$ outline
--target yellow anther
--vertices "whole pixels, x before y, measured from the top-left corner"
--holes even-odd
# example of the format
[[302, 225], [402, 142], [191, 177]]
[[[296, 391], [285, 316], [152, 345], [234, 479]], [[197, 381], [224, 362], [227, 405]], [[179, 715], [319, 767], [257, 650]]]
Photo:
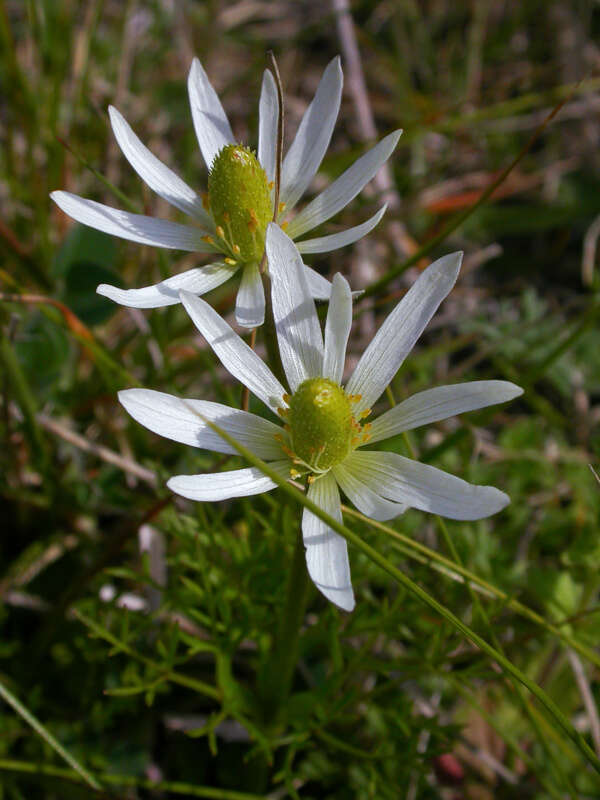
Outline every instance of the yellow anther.
[[218, 237], [220, 238], [224, 238], [225, 237], [225, 233], [223, 227], [219, 225], [216, 228], [216, 232]]
[[302, 476], [302, 473], [295, 469], [294, 468], [290, 468], [290, 476], [294, 479], [296, 479]]
[[207, 242], [208, 244], [213, 245], [215, 244], [214, 240], [210, 235], [206, 235], [201, 237], [203, 241]]
[[233, 252], [237, 255], [239, 255], [241, 251], [239, 246], [236, 244], [234, 244], [232, 248]]
[[283, 221], [280, 226], [282, 230], [286, 230], [289, 224], [289, 222], [287, 221]]
[[360, 419], [363, 419], [367, 417], [372, 413], [372, 409], [369, 408], [362, 411], [359, 416]]
[[209, 199], [207, 193], [202, 193], [201, 197], [202, 203], [203, 206], [206, 211], [209, 211], [210, 207]]
[[366, 433], [364, 434], [363, 435], [363, 443], [366, 443], [371, 439], [371, 435], [367, 433]]
[[351, 440], [351, 444], [354, 448], [359, 443], [360, 439], [360, 437], [356, 436], [358, 437], [353, 437]]
[[364, 431], [367, 432], [372, 428], [372, 423], [365, 423], [365, 425], [363, 427]]
[[273, 181], [271, 181], [268, 184], [269, 191], [273, 189], [275, 185]]
[[232, 266], [237, 264], [237, 261], [234, 259], [229, 257], [225, 257], [227, 258], [224, 258], [224, 262], [229, 265], [233, 265]]
[[308, 483], [310, 484], [314, 483], [314, 482], [316, 479], [314, 475], [309, 475], [307, 479]]
[[362, 395], [360, 394], [356, 394], [354, 395], [348, 395], [348, 399], [350, 403], [354, 404], [358, 402], [362, 399]]
[[274, 435], [274, 439], [280, 443], [283, 443], [284, 441], [283, 435], [279, 433], [275, 434]]
[[285, 409], [281, 407], [278, 407], [277, 410], [278, 415], [282, 417], [286, 417], [288, 414], [288, 409]]
[[283, 211], [286, 207], [286, 203], [282, 201], [283, 202], [279, 202], [278, 209], [278, 213], [282, 213]]
[[288, 405], [291, 399], [291, 395], [287, 394], [289, 393], [284, 393], [282, 397], [283, 401]]
[[247, 224], [249, 232], [253, 233], [257, 230], [259, 223], [256, 213], [253, 209], [249, 209], [248, 211], [250, 218]]

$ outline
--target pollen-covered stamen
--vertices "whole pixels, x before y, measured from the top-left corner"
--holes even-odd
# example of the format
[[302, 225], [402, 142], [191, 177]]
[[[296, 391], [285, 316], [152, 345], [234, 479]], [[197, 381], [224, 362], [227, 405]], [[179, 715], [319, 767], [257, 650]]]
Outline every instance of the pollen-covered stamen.
[[273, 215], [271, 198], [266, 173], [251, 150], [240, 145], [227, 145], [216, 155], [210, 170], [208, 180], [208, 202], [215, 224], [217, 234], [229, 251], [244, 263], [261, 260], [264, 249], [266, 228]]

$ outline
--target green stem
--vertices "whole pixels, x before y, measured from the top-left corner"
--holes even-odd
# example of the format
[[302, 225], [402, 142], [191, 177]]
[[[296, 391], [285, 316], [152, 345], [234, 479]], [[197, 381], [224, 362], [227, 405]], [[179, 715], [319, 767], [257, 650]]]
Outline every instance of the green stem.
[[430, 562], [433, 567], [437, 566], [441, 573], [453, 579], [458, 575], [505, 603], [508, 608], [537, 625], [558, 638], [567, 646], [571, 647], [590, 662], [600, 667], [600, 656], [592, 649], [556, 625], [547, 621], [533, 609], [517, 600], [507, 593], [465, 568], [426, 546], [383, 523], [372, 520], [349, 506], [342, 505], [342, 511], [372, 527], [377, 529], [401, 543], [402, 552], [410, 558]]
[[290, 691], [298, 654], [299, 633], [303, 620], [310, 587], [310, 583], [305, 561], [305, 550], [300, 532], [297, 534], [287, 586], [286, 600], [282, 609], [277, 634], [273, 644], [270, 661], [266, 666], [260, 693], [262, 699], [264, 719], [269, 723], [277, 723]]
[[[519, 702], [532, 727], [539, 742], [562, 785], [566, 787], [573, 798], [575, 790], [569, 778], [551, 748], [531, 708], [521, 685], [512, 675], [508, 678], [517, 696]], [[480, 616], [486, 627], [492, 643], [496, 649], [504, 655], [504, 650], [494, 631], [486, 611], [477, 594], [467, 579], [466, 583], [474, 608]], [[452, 559], [462, 567], [463, 563], [451, 537], [444, 521], [441, 517], [437, 516], [437, 521], [446, 545]]]
[[44, 726], [12, 693], [9, 689], [0, 682], [0, 695], [21, 717], [49, 746], [65, 760], [88, 786], [96, 790], [100, 790], [101, 786], [95, 779], [55, 738]]
[[222, 428], [202, 415], [196, 412], [212, 430], [216, 432], [252, 464], [257, 467], [289, 496], [309, 510], [329, 527], [342, 536], [386, 572], [400, 584], [443, 618], [493, 660], [507, 673], [513, 676], [535, 696], [568, 737], [572, 740], [582, 755], [600, 775], [600, 760], [586, 740], [572, 725], [549, 695], [502, 654], [468, 626], [459, 618], [372, 547], [365, 542], [353, 531], [327, 513], [305, 495], [300, 492], [276, 471]]
[[[211, 798], [215, 800], [264, 800], [264, 796], [243, 792], [218, 788], [202, 787], [178, 781], [161, 781], [155, 782], [138, 776], [101, 773], [97, 777], [106, 785], [121, 787], [134, 787], [150, 790], [154, 792], [165, 792], [182, 795], [189, 797]], [[47, 764], [40, 764], [10, 759], [0, 759], [0, 770], [37, 776], [53, 777], [77, 783], [85, 782], [77, 772]], [[108, 796], [103, 791], [102, 798]]]

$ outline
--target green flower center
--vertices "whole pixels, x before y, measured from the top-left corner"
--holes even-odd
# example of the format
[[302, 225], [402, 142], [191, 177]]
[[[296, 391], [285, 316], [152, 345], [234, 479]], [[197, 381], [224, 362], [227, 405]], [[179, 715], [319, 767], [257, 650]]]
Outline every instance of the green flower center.
[[295, 456], [316, 472], [324, 472], [336, 464], [344, 460], [351, 448], [356, 424], [353, 417], [350, 400], [342, 388], [330, 379], [324, 378], [314, 378], [303, 381], [289, 400], [289, 409], [286, 415], [288, 423], [292, 449]]
[[234, 259], [242, 262], [261, 261], [264, 250], [266, 227], [273, 217], [273, 210], [266, 173], [251, 150], [241, 145], [227, 145], [218, 153], [213, 162], [208, 177], [208, 202], [215, 225], [219, 242], [231, 255]]

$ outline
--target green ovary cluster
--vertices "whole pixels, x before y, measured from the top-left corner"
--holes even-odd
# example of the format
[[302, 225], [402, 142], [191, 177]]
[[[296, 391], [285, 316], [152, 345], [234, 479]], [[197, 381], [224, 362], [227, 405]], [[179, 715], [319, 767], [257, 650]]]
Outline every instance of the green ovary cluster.
[[324, 378], [312, 378], [303, 382], [289, 399], [289, 410], [287, 414], [292, 448], [295, 456], [317, 472], [325, 471], [344, 460], [350, 451], [353, 434], [353, 418], [350, 401], [342, 388], [330, 379]]
[[260, 261], [264, 251], [266, 227], [273, 217], [273, 212], [269, 186], [266, 173], [251, 150], [240, 145], [227, 145], [216, 155], [208, 176], [208, 202], [215, 225], [219, 242], [231, 255], [235, 260], [243, 262]]

